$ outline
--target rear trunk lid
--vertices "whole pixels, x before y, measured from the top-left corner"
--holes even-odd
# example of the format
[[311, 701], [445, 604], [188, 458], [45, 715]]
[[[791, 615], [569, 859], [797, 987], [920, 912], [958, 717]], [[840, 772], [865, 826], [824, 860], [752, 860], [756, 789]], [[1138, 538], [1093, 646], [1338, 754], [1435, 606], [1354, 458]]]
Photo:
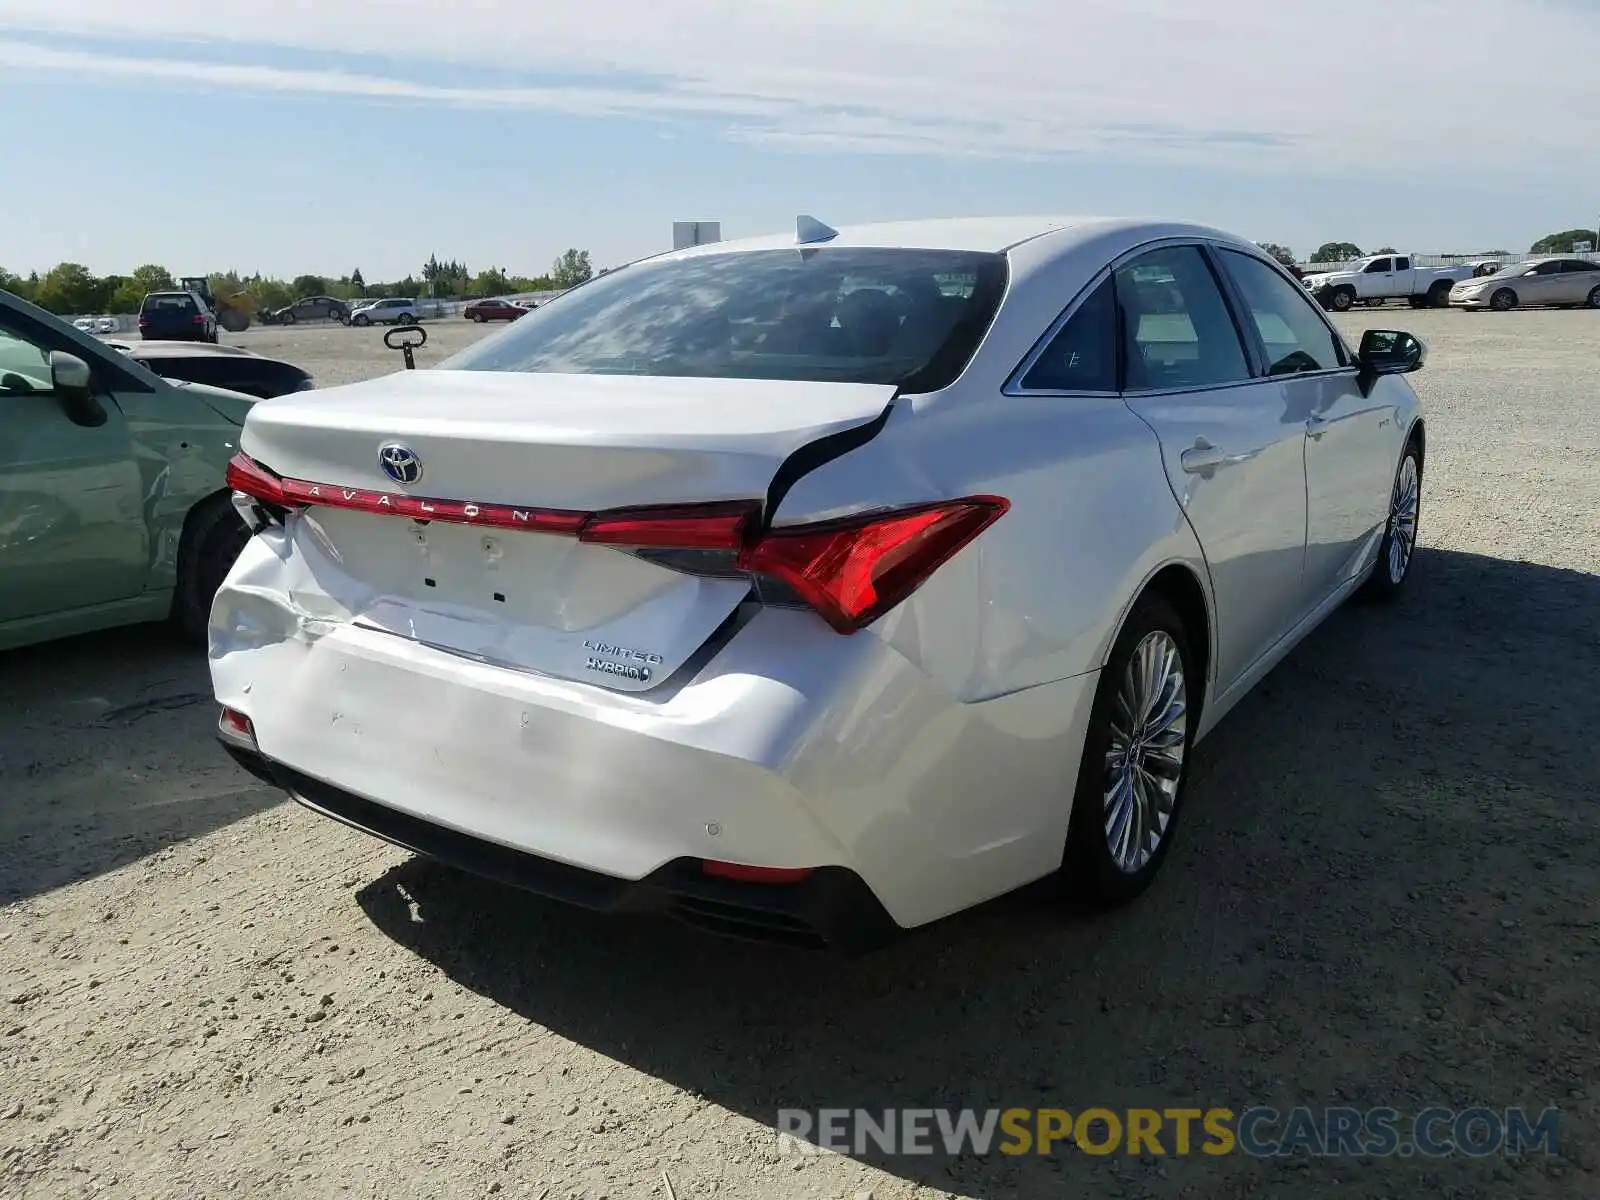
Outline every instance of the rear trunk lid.
[[[304, 611], [335, 616], [479, 660], [626, 691], [645, 691], [668, 679], [730, 617], [749, 591], [746, 580], [686, 574], [619, 549], [578, 541], [574, 535], [489, 526], [476, 516], [495, 506], [578, 514], [632, 507], [763, 500], [781, 466], [803, 446], [876, 420], [895, 396], [893, 385], [625, 376], [405, 371], [365, 383], [257, 402], [245, 425], [240, 446], [252, 459], [287, 479], [322, 485], [308, 508], [290, 523], [292, 545], [308, 570], [287, 576], [314, 582], [314, 590], [288, 598]], [[417, 498], [433, 501], [444, 518], [415, 519]]]

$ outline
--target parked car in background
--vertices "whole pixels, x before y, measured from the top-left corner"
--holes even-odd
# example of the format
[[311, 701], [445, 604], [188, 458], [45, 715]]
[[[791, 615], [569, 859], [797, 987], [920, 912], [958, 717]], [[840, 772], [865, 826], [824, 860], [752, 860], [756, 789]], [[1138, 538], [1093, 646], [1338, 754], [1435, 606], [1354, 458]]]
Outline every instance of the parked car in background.
[[175, 340], [217, 342], [217, 318], [201, 296], [191, 291], [174, 290], [151, 292], [144, 297], [138, 319], [138, 327], [142, 338], [153, 340]]
[[313, 389], [315, 385], [310, 372], [285, 361], [261, 355], [239, 346], [201, 344], [177, 341], [111, 342], [105, 343], [134, 359], [164, 378], [210, 385], [262, 399]]
[[1553, 258], [1544, 260], [1514, 263], [1487, 277], [1475, 278], [1456, 285], [1450, 293], [1450, 304], [1469, 310], [1488, 308], [1499, 312], [1529, 305], [1600, 308], [1600, 263], [1576, 258]]
[[1464, 264], [1471, 272], [1471, 278], [1478, 278], [1492, 275], [1503, 269], [1508, 264], [1503, 260], [1498, 259], [1473, 260]]
[[354, 309], [350, 314], [350, 325], [365, 326], [373, 324], [414, 324], [421, 320], [421, 311], [416, 298], [385, 298], [370, 302]]
[[116, 318], [110, 316], [97, 318], [95, 322], [95, 331], [98, 333], [113, 333], [120, 330], [120, 321]]
[[313, 296], [302, 298], [287, 306], [275, 310], [272, 323], [284, 325], [310, 320], [327, 320], [348, 321], [351, 314], [350, 306], [340, 299], [329, 296]]
[[1406, 299], [1415, 307], [1444, 307], [1448, 305], [1451, 288], [1454, 283], [1470, 277], [1471, 271], [1466, 267], [1421, 268], [1413, 266], [1411, 257], [1406, 255], [1374, 255], [1354, 262], [1338, 271], [1307, 275], [1303, 283], [1325, 308], [1340, 312], [1347, 311], [1359, 301], [1380, 302], [1391, 299]]
[[72, 323], [73, 327], [84, 332], [95, 332], [97, 327], [97, 323], [95, 318], [85, 317], [76, 318]]
[[463, 318], [476, 321], [480, 323], [497, 320], [513, 321], [531, 311], [529, 307], [499, 298], [476, 301], [465, 306], [462, 311]]
[[253, 398], [217, 388], [165, 381], [141, 362], [17, 297], [0, 291], [0, 649], [170, 616], [187, 635], [203, 643], [212, 597], [248, 534], [231, 499], [224, 471]]
[[1197, 225], [1116, 220], [964, 219], [835, 230], [803, 217], [795, 234], [702, 246], [627, 265], [568, 293], [561, 304], [440, 364], [260, 405], [249, 417], [229, 477], [256, 530], [214, 604], [209, 655], [223, 744], [241, 763], [313, 809], [416, 851], [603, 910], [654, 906], [715, 931], [855, 949], [1056, 873], [1097, 905], [1128, 902], [1153, 880], [1171, 847], [1195, 743], [1348, 596], [1397, 597], [1412, 565], [1424, 460], [1423, 414], [1404, 374], [1423, 367], [1423, 345], [1405, 332], [1369, 330], [1355, 352], [1291, 275], [1251, 242]]

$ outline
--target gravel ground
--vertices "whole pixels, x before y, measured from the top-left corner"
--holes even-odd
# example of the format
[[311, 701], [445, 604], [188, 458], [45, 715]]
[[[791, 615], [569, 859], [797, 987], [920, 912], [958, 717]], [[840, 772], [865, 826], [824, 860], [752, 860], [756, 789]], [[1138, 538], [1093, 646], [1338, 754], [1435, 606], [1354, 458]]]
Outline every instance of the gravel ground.
[[[1402, 310], [1351, 314], [1344, 326], [1402, 325], [1430, 341], [1430, 367], [1415, 379], [1432, 411], [1421, 547], [1404, 604], [1339, 612], [1234, 712], [1198, 755], [1185, 831], [1157, 887], [1137, 906], [1100, 919], [1061, 913], [1024, 893], [955, 919], [856, 963], [723, 942], [677, 926], [599, 919], [421, 862], [286, 803], [236, 770], [213, 744], [205, 664], [152, 630], [125, 630], [0, 657], [0, 1194], [22, 1196], [698, 1197], [1127, 1196], [1592, 1197], [1600, 1187], [1600, 900], [1596, 678], [1600, 676], [1600, 412], [1594, 392], [1600, 313], [1528, 311], [1499, 316]], [[778, 1107], [1294, 1105], [1562, 1109], [1557, 1158], [1261, 1162], [1242, 1157], [780, 1158], [773, 1132]], [[375, 330], [255, 330], [236, 340], [301, 361], [327, 384], [396, 368]], [[435, 327], [424, 363], [482, 334], [462, 321]]]

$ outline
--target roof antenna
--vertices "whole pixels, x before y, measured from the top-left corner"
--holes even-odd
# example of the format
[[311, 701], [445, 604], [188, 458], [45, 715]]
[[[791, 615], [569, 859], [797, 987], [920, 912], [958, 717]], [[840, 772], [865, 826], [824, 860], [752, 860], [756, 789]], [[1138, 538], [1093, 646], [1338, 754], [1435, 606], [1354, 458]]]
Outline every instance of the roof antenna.
[[808, 215], [797, 216], [797, 233], [796, 240], [798, 244], [807, 244], [827, 241], [839, 235], [838, 231]]

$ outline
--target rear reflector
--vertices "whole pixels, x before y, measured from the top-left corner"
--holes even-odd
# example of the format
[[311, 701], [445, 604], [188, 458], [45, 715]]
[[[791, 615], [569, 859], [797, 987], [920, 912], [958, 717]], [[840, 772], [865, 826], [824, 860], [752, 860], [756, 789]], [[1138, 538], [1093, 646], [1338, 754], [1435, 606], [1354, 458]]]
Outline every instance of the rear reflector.
[[762, 867], [715, 860], [704, 860], [702, 864], [703, 873], [710, 876], [742, 882], [769, 884], [796, 884], [814, 874], [814, 868], [788, 868]]
[[257, 745], [252, 722], [246, 715], [225, 706], [220, 711], [218, 732], [227, 740], [255, 749]]
[[595, 513], [442, 500], [282, 478], [241, 452], [227, 464], [226, 486], [278, 511], [314, 506], [348, 509], [417, 520], [523, 530], [575, 537], [584, 542], [643, 552], [645, 557], [690, 574], [749, 574], [780, 584], [842, 634], [856, 632], [907, 598], [933, 573], [1009, 509], [1009, 501], [996, 496], [979, 496], [875, 513], [843, 520], [759, 532], [760, 504], [756, 500], [616, 509]]

